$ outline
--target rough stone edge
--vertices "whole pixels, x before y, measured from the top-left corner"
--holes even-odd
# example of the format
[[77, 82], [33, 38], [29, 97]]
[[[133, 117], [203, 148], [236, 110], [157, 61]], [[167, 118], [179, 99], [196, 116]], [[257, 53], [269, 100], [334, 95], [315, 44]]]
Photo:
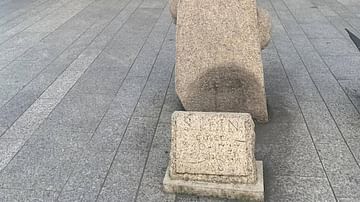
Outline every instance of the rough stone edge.
[[238, 199], [244, 201], [257, 201], [264, 202], [264, 192], [263, 169], [263, 165], [262, 161], [256, 161], [257, 169], [257, 179], [258, 179], [256, 184], [229, 184], [215, 183], [195, 181], [175, 180], [171, 179], [169, 173], [169, 166], [166, 172], [163, 183], [164, 189], [165, 192], [169, 193], [192, 194], [202, 196], [206, 196], [223, 198], [232, 199]]

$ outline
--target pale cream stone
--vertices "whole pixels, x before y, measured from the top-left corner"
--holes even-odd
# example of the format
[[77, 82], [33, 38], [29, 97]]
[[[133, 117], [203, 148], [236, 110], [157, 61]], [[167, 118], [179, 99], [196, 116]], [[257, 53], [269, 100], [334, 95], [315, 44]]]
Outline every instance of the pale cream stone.
[[255, 140], [254, 123], [249, 113], [202, 112], [175, 112], [172, 117], [172, 135], [171, 142], [170, 163], [163, 182], [165, 192], [193, 194], [204, 196], [209, 196], [233, 199], [241, 199], [247, 201], [264, 201], [263, 169], [261, 161], [255, 162]]
[[172, 119], [171, 161], [170, 172], [170, 178], [175, 179], [226, 183], [254, 184], [257, 180], [255, 158], [254, 154], [255, 150], [255, 139], [254, 124], [250, 114], [246, 113], [231, 113], [209, 112], [174, 112]]
[[[246, 0], [242, 1], [234, 0], [221, 1], [217, 0], [181, 0], [177, 6], [177, 39], [176, 43], [177, 47], [176, 64], [176, 91], [185, 109], [189, 111], [213, 111], [236, 112], [246, 112], [251, 114], [254, 119], [261, 122], [266, 122], [268, 119], [264, 83], [263, 68], [261, 54], [256, 4], [255, 0]], [[262, 24], [266, 24], [265, 20]]]
[[170, 0], [170, 12], [172, 16], [173, 20], [174, 18], [174, 22], [176, 25], [177, 12], [177, 8], [178, 0]]
[[171, 179], [169, 173], [169, 169], [167, 169], [163, 182], [165, 192], [172, 193], [193, 194], [203, 196], [215, 197], [231, 199], [237, 199], [248, 202], [255, 201], [260, 202], [264, 201], [264, 191], [263, 170], [263, 166], [262, 161], [257, 161], [257, 180], [256, 184], [243, 184], [227, 183], [229, 184], [221, 183], [216, 183], [195, 181]]
[[271, 17], [266, 9], [260, 8], [258, 8], [257, 15], [258, 13], [258, 17], [259, 33], [261, 49], [264, 49], [268, 44], [271, 38]]
[[[267, 10], [259, 7], [257, 11], [258, 24], [259, 28], [259, 33], [261, 48], [262, 49], [266, 48], [271, 38], [271, 18]], [[180, 0], [170, 0], [170, 12], [174, 21], [175, 25], [176, 24], [177, 14], [177, 5], [179, 1]]]

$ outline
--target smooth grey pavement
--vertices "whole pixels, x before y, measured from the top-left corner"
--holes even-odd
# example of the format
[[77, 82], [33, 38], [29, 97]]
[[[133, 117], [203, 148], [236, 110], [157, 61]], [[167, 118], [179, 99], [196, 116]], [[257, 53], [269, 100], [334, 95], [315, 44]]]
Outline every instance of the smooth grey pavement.
[[[176, 95], [174, 85], [175, 43], [175, 27], [172, 23], [166, 0], [0, 0], [0, 201], [155, 201], [225, 201], [216, 199], [162, 193], [162, 180], [168, 163], [170, 136], [170, 118], [173, 111], [183, 109]], [[345, 27], [360, 38], [360, 0], [258, 0], [258, 4], [270, 11], [273, 23], [273, 35], [271, 43], [263, 52], [263, 57], [268, 105], [271, 121], [264, 125], [257, 124], [256, 158], [264, 161], [266, 201], [360, 201], [360, 52], [348, 36]]]

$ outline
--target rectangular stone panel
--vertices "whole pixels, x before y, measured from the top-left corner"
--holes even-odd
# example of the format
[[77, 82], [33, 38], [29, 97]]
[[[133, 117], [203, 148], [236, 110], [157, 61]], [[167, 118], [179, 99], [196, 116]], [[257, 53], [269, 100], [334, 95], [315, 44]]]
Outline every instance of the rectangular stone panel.
[[172, 139], [171, 162], [171, 177], [178, 179], [186, 179], [215, 182], [235, 182], [254, 183], [256, 180], [256, 173], [254, 151], [255, 140], [254, 125], [250, 114], [240, 113], [226, 113], [204, 112], [174, 112], [172, 122]]

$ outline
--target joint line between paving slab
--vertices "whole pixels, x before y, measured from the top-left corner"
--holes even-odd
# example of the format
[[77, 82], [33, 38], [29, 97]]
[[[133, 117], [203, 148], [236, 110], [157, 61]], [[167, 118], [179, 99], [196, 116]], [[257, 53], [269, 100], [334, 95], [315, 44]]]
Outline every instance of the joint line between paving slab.
[[[360, 31], [360, 29], [358, 29], [355, 27], [350, 23], [343, 18], [342, 18], [340, 13], [334, 9], [332, 9], [329, 5], [329, 9], [338, 15], [339, 18], [348, 25], [348, 27], [356, 31], [356, 33], [359, 33]], [[331, 16], [325, 16], [325, 18], [329, 21], [331, 25], [333, 25], [335, 29], [339, 31], [340, 33], [344, 31], [343, 29], [339, 29], [339, 27], [334, 24], [329, 18], [331, 18]], [[289, 13], [293, 14], [290, 12], [289, 12]], [[322, 13], [321, 10], [320, 12]]]
[[[24, 12], [5, 21], [4, 23], [0, 24], [0, 28], [3, 25], [8, 23], [30, 12], [28, 11], [34, 9], [35, 9], [45, 4], [46, 3], [50, 2], [52, 0], [47, 0], [45, 1], [40, 4], [33, 7], [27, 8], [26, 8]], [[0, 18], [0, 20], [6, 17], [4, 16]]]
[[[38, 41], [37, 43], [23, 51], [24, 52], [14, 58], [13, 60], [9, 61], [9, 63], [1, 68], [0, 67], [0, 72], [4, 69], [6, 68], [20, 57], [21, 57], [29, 50], [35, 46], [40, 42], [51, 34], [58, 30], [59, 29], [70, 20], [74, 17], [78, 15], [80, 13], [85, 9], [86, 9], [95, 2], [95, 0], [87, 6], [80, 10], [73, 16], [60, 25], [55, 29], [51, 32], [50, 32]], [[25, 30], [39, 22], [42, 19], [45, 19], [43, 18], [41, 18], [41, 19], [37, 21], [24, 29], [13, 36], [12, 38], [21, 33]], [[65, 4], [61, 2], [62, 4], [63, 5], [56, 9], [55, 9], [53, 13], [49, 13], [51, 14], [44, 16], [46, 17], [50, 15], [55, 13], [57, 11], [65, 6]], [[2, 44], [11, 39], [11, 38], [2, 43], [1, 42], [1, 46]]]
[[[305, 121], [308, 132], [312, 141], [313, 145], [314, 146], [318, 157], [327, 180], [332, 191], [333, 196], [336, 200], [336, 196], [334, 190], [330, 181], [328, 175], [326, 171], [323, 163], [320, 156], [317, 148], [315, 144], [306, 120], [302, 110], [299, 103], [297, 96], [295, 94], [295, 98], [300, 110], [304, 121]], [[290, 86], [293, 92], [294, 92], [294, 89], [289, 79], [288, 73], [287, 72], [284, 67], [284, 65], [281, 59], [276, 46], [276, 43], [274, 42], [275, 49], [282, 65], [282, 67], [284, 71]], [[272, 2], [272, 0], [268, 1], [270, 2], [272, 9], [275, 13], [280, 22], [282, 27], [284, 27], [274, 6]], [[287, 35], [288, 35], [287, 31], [284, 29]], [[295, 47], [294, 48], [295, 50]], [[296, 51], [297, 53], [297, 50]], [[300, 58], [300, 55], [299, 56]]]
[[[74, 41], [72, 41], [70, 45], [69, 45], [62, 51], [52, 60], [46, 65], [44, 67], [37, 75], [35, 75], [33, 79], [32, 79], [27, 83], [20, 89], [19, 89], [17, 93], [13, 96], [5, 103], [0, 108], [1, 108], [10, 102], [15, 97], [29, 84], [34, 80], [44, 71], [57, 59], [64, 53], [75, 43], [90, 29], [97, 23], [95, 19], [95, 22], [89, 25], [90, 26], [83, 31]], [[77, 60], [78, 58], [84, 50], [86, 50], [89, 46], [109, 25], [114, 19], [111, 19], [111, 21], [105, 25], [105, 27], [91, 40], [88, 44], [77, 56], [64, 70], [59, 73], [57, 78], [71, 65], [73, 61]], [[7, 126], [7, 129], [11, 127], [13, 124], [26, 110], [24, 112], [20, 114], [18, 118], [10, 125]], [[55, 79], [54, 81], [50, 83], [49, 87], [57, 80]], [[40, 97], [47, 89], [47, 88], [38, 96]], [[6, 132], [5, 130], [3, 134]], [[118, 15], [114, 16], [117, 17]], [[17, 59], [13, 60], [16, 61]], [[121, 12], [123, 9], [120, 11]], [[61, 27], [60, 25], [59, 28]], [[48, 36], [44, 37], [45, 38]], [[0, 136], [1, 138], [1, 133]], [[1, 73], [1, 69], [0, 71]]]
[[[150, 152], [151, 152], [153, 141], [155, 137], [156, 132], [158, 128], [157, 126], [159, 125], [160, 119], [161, 114], [165, 103], [166, 97], [166, 95], [169, 89], [171, 81], [171, 79], [170, 77], [167, 88], [165, 92], [165, 96], [164, 96], [161, 109], [159, 113], [159, 115], [157, 119], [156, 126], [156, 130], [155, 130], [150, 142], [150, 145], [147, 157], [146, 158], [144, 166], [139, 182], [140, 182], [137, 189], [134, 201], [136, 201], [138, 197], [139, 192], [143, 178], [145, 172], [149, 157]], [[173, 75], [175, 67], [174, 65], [172, 68], [171, 75]], [[170, 26], [171, 28], [171, 25]]]
[[[48, 14], [47, 14], [39, 19], [32, 23], [28, 26], [23, 29], [12, 36], [8, 39], [3, 42], [0, 43], [0, 45], [1, 45], [7, 41], [13, 38], [17, 35], [23, 32], [30, 27], [38, 23], [42, 20], [54, 14], [58, 14], [56, 13], [61, 9], [65, 8], [65, 5], [68, 4], [72, 3], [74, 1], [69, 0], [65, 3], [62, 1], [60, 1], [60, 6], [54, 9], [53, 8], [53, 12], [51, 12]], [[90, 3], [86, 6], [81, 9], [75, 14], [63, 23], [59, 25], [60, 26], [53, 31], [52, 32], [48, 32], [50, 33], [42, 38], [45, 38], [50, 34], [57, 30], [60, 27], [64, 24], [66, 23], [74, 17], [78, 15], [80, 13], [85, 9], [86, 9], [92, 5], [92, 4], [96, 2], [96, 0], [92, 0], [94, 1]], [[14, 28], [19, 25], [19, 24], [10, 29], [10, 30]], [[41, 41], [42, 39], [38, 40]]]
[[[360, 113], [360, 109], [357, 108], [354, 102], [350, 97], [338, 80], [335, 75], [331, 69], [328, 65], [323, 58], [323, 56], [319, 54], [318, 50], [316, 49], [309, 39], [308, 35], [304, 32], [304, 33], [306, 37], [309, 41], [316, 53], [318, 53], [318, 54], [322, 61], [324, 63], [331, 74], [333, 76], [340, 87], [345, 93], [349, 100], [355, 108], [356, 112], [357, 111], [359, 115]], [[337, 11], [332, 9], [332, 11], [333, 11], [340, 16], [342, 20], [346, 23], [353, 29], [358, 33], [360, 33], [360, 26], [359, 29], [355, 27], [351, 24], [349, 23], [343, 18], [340, 15]], [[330, 21], [327, 16], [325, 16], [328, 21], [339, 31], [344, 31], [342, 30], [341, 30]], [[291, 13], [290, 11], [291, 15], [294, 15]], [[303, 31], [302, 27], [301, 28]], [[349, 79], [344, 79], [347, 80]], [[346, 37], [348, 37], [347, 35]]]
[[13, 0], [5, 0], [2, 2], [0, 2], [0, 7], [7, 4]]
[[[126, 24], [126, 23], [137, 9], [134, 9], [134, 10], [129, 17], [121, 26], [116, 32], [114, 35], [108, 42], [104, 47], [97, 57], [95, 58], [93, 62], [100, 56], [103, 51], [108, 45], [115, 37], [118, 32], [120, 31], [124, 24]], [[61, 195], [62, 192], [72, 175], [74, 171], [73, 169], [72, 171], [68, 177], [66, 181], [61, 189], [59, 193], [60, 193], [56, 200], [58, 200]], [[109, 23], [110, 24], [119, 16], [126, 7], [130, 4], [131, 0], [129, 0], [125, 6], [119, 12]], [[101, 123], [107, 112], [110, 107], [110, 105], [107, 110], [105, 112], [101, 118], [94, 131], [95, 131], [96, 131]], [[94, 132], [89, 141], [88, 140], [88, 144], [92, 139], [95, 133], [96, 132]], [[117, 91], [120, 89], [125, 79], [124, 77], [124, 79], [119, 87]], [[73, 85], [74, 87], [78, 81]], [[93, 64], [92, 62], [89, 66]], [[113, 100], [116, 98], [114, 97], [112, 100]], [[105, 30], [105, 29], [107, 26], [103, 29]], [[95, 40], [97, 37], [94, 38], [94, 39]], [[70, 91], [69, 89], [68, 93]], [[110, 104], [112, 102], [111, 100]], [[75, 165], [74, 168], [76, 167]]]
[[346, 5], [342, 3], [342, 2], [337, 0], [337, 1], [341, 6], [342, 4], [342, 7], [346, 9], [348, 13], [350, 13], [354, 15], [356, 14], [354, 13], [349, 9], [348, 10], [348, 6], [350, 6], [351, 5]]
[[[32, 23], [28, 26], [27, 26], [20, 31], [15, 34], [11, 36], [7, 39], [4, 41], [0, 43], [0, 46], [8, 41], [12, 39], [23, 32], [25, 31], [23, 30], [25, 30], [39, 22], [45, 18], [56, 13], [59, 9], [64, 8], [65, 4], [62, 3], [62, 0], [61, 3], [62, 5], [55, 9], [54, 10], [54, 11], [46, 15]], [[16, 28], [19, 24], [2, 33], [0, 34], [6, 33], [6, 32], [15, 28]]]
[[[285, 30], [294, 48], [302, 62], [310, 78], [313, 83], [326, 107], [330, 114], [330, 115], [334, 122], [336, 127], [340, 133], [342, 138], [356, 163], [359, 168], [360, 168], [359, 162], [357, 160], [341, 130], [340, 129], [332, 113], [322, 95], [308, 70], [308, 69], [303, 60], [301, 56], [293, 43], [293, 42], [290, 36], [287, 32], [286, 30]], [[301, 29], [305, 35], [305, 36], [310, 42], [310, 43], [315, 51], [320, 57], [322, 61], [327, 67], [331, 74], [335, 79], [342, 90], [345, 94], [348, 99], [352, 104], [356, 111], [360, 114], [358, 110], [348, 95], [344, 90], [327, 64], [324, 60], [322, 56], [318, 53], [317, 49], [314, 47], [306, 33], [304, 31], [302, 27], [301, 28]], [[289, 11], [295, 20], [297, 22], [296, 18], [283, 0], [281, 0]]]
[[[127, 22], [129, 18], [120, 26], [120, 27], [109, 41], [105, 44], [103, 48], [100, 52], [94, 59], [91, 64], [88, 65], [88, 67], [94, 62], [105, 48], [113, 39], [116, 35], [116, 33], [118, 33], [126, 22]], [[21, 147], [16, 153], [10, 160], [2, 170], [0, 170], [0, 173], [7, 167], [10, 162], [20, 151], [28, 141], [31, 138], [28, 138]], [[34, 131], [42, 125], [43, 123], [52, 112], [57, 106], [61, 101], [61, 99], [51, 111], [45, 119], [40, 123], [38, 127], [34, 129]], [[66, 95], [72, 88], [76, 83], [77, 82], [75, 82], [63, 97], [67, 96]], [[96, 40], [97, 37], [95, 37], [92, 41], [88, 47], [91, 45], [94, 40]], [[98, 37], [105, 29], [105, 28], [97, 35]], [[73, 62], [77, 60], [81, 54], [78, 55], [78, 56]], [[68, 66], [71, 66], [72, 62], [71, 64]], [[45, 99], [47, 98], [43, 98], [41, 99]], [[87, 49], [86, 47], [85, 51]], [[56, 81], [55, 79], [54, 83]], [[26, 112], [25, 110], [24, 114]], [[134, 11], [135, 12], [136, 8]], [[4, 132], [3, 135], [5, 134]], [[64, 71], [66, 71], [65, 69]], [[39, 100], [38, 98], [37, 100]], [[46, 90], [45, 91], [46, 93]]]
[[[42, 0], [36, 0], [36, 1], [29, 3], [31, 4], [26, 5], [22, 5], [22, 7], [17, 8], [14, 10], [10, 11], [10, 13], [4, 14], [6, 15], [0, 17], [0, 19], [4, 18], [8, 15], [10, 15], [17, 12], [22, 11], [23, 11], [23, 12], [27, 10], [33, 6], [40, 2], [40, 4], [44, 3], [45, 2], [49, 0], [47, 0], [43, 2], [40, 1]], [[10, 5], [14, 6], [13, 5], [15, 4], [16, 6], [16, 1], [14, 2], [11, 1], [13, 0], [5, 0], [0, 2], [0, 9], [4, 5], [8, 4], [7, 7]]]
[[[123, 135], [117, 148], [116, 149], [115, 154], [107, 171], [104, 179], [102, 185], [101, 183], [100, 189], [96, 197], [96, 200], [94, 201], [98, 201], [99, 199], [99, 197], [104, 186], [107, 178], [113, 165], [113, 163], [119, 151], [126, 134], [129, 125], [132, 119], [135, 112], [136, 108], [137, 107], [142, 94], [143, 94], [146, 84], [147, 84], [153, 69], [154, 65], [155, 64], [162, 49], [165, 41], [169, 33], [171, 27], [171, 23], [170, 22], [167, 33], [163, 40], [160, 48], [159, 51], [156, 56], [154, 61], [153, 62], [151, 70], [148, 75], [146, 80], [145, 84], [142, 89], [140, 95], [134, 108], [133, 107], [133, 111], [131, 114], [124, 130]], [[150, 35], [156, 24], [156, 22], [150, 31], [148, 36]], [[131, 68], [135, 62], [136, 61], [135, 59], [129, 70], [127, 73], [127, 76], [131, 69]], [[146, 42], [146, 40], [142, 47], [138, 54], [140, 54], [141, 51], [144, 46], [145, 46]], [[138, 5], [141, 6], [142, 2]], [[159, 20], [161, 16], [161, 14], [158, 19]], [[125, 78], [124, 81], [126, 78], [125, 76]], [[141, 180], [140, 183], [141, 185]]]
[[[36, 43], [32, 46], [28, 48], [22, 53], [14, 58], [13, 60], [9, 61], [9, 63], [1, 68], [0, 66], [0, 72], [11, 64], [15, 61], [20, 57], [22, 56], [29, 50], [38, 44], [44, 39], [48, 37], [48, 36], [56, 31], [62, 27], [62, 26], [75, 17], [80, 13], [91, 6], [94, 3], [98, 1], [94, 0], [86, 6], [81, 9], [75, 14], [60, 25], [55, 29], [47, 34]], [[64, 5], [63, 3], [63, 7], [59, 7], [59, 8], [55, 10], [57, 10], [64, 7]], [[16, 34], [18, 34], [22, 32], [24, 32], [25, 29], [20, 32]], [[35, 24], [35, 23], [31, 25], [31, 26]], [[26, 28], [26, 29], [30, 27], [30, 26]], [[50, 13], [53, 14], [55, 13]]]
[[[7, 105], [10, 101], [20, 93], [21, 93], [23, 89], [38, 77], [42, 72], [46, 70], [48, 66], [49, 66], [56, 60], [66, 51], [67, 51], [69, 47], [70, 47], [80, 39], [83, 35], [85, 33], [92, 27], [95, 23], [90, 26], [83, 32], [68, 46], [57, 56], [47, 65], [32, 79], [27, 83], [20, 89], [19, 89], [17, 93], [13, 96], [5, 103], [0, 108], [1, 109]], [[11, 124], [7, 126], [7, 128], [4, 132], [3, 134], [20, 118], [27, 110], [27, 109], [19, 115]], [[45, 92], [48, 88], [45, 88], [34, 102]], [[57, 78], [48, 86], [48, 87], [52, 85], [57, 79]], [[66, 68], [58, 75], [60, 75], [68, 68]], [[68, 66], [66, 67], [70, 66], [71, 62]], [[0, 137], [2, 136], [0, 133]], [[76, 60], [77, 58], [73, 59]], [[81, 54], [80, 52], [79, 56]], [[32, 105], [31, 103], [30, 107]]]

